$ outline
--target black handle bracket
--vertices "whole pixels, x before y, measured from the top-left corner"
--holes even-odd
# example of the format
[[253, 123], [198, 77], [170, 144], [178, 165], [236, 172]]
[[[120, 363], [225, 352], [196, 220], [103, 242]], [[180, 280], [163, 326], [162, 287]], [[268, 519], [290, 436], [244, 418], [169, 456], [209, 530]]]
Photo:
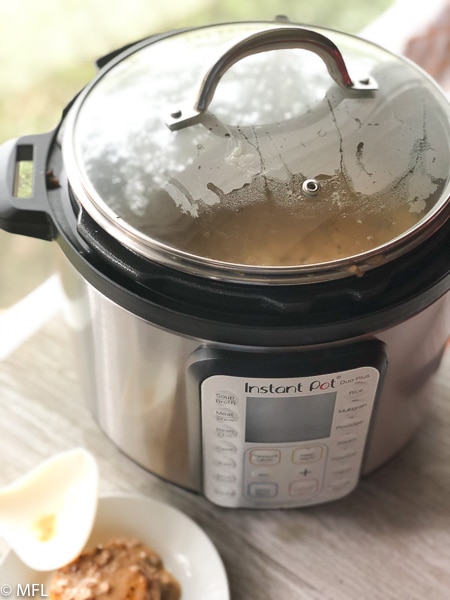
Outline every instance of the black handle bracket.
[[55, 237], [56, 231], [50, 213], [50, 209], [48, 201], [48, 190], [57, 188], [59, 184], [56, 175], [47, 169], [48, 157], [56, 132], [54, 131], [45, 134], [26, 136], [6, 142], [0, 146], [0, 228], [9, 232], [52, 241]]

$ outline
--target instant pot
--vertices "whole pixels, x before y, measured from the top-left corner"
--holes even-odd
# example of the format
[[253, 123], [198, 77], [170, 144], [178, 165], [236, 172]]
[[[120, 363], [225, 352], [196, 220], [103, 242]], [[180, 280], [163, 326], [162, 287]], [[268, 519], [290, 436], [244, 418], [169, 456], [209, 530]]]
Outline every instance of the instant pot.
[[[437, 85], [413, 64], [357, 37], [316, 27], [305, 27], [280, 19], [273, 22], [239, 22], [173, 31], [137, 42], [98, 61], [99, 74], [66, 109], [55, 132], [13, 140], [0, 147], [0, 226], [6, 231], [56, 241], [63, 252], [61, 275], [67, 296], [66, 317], [74, 330], [83, 392], [101, 428], [123, 452], [150, 471], [174, 483], [205, 495], [211, 502], [224, 507], [270, 508], [307, 506], [338, 499], [352, 491], [361, 477], [376, 469], [403, 447], [422, 423], [449, 331], [450, 204], [449, 199], [450, 134], [448, 101]], [[33, 165], [33, 190], [26, 192], [17, 182], [25, 162]]]

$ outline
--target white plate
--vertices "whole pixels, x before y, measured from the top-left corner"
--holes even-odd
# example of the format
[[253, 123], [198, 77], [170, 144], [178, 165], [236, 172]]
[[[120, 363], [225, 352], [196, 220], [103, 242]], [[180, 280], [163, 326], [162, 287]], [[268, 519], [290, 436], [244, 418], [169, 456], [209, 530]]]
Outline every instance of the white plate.
[[[171, 572], [179, 581], [182, 591], [182, 600], [230, 600], [229, 589], [225, 568], [215, 547], [209, 538], [197, 524], [177, 509], [145, 497], [133, 496], [109, 496], [100, 498], [95, 522], [91, 537], [87, 545], [91, 546], [117, 536], [131, 536], [139, 539], [157, 552], [163, 560], [165, 568]], [[4, 599], [10, 586], [11, 598], [19, 591], [28, 589], [28, 595], [32, 595], [32, 587], [26, 588], [27, 584], [35, 586], [34, 590], [45, 593], [50, 574], [31, 570], [22, 563], [13, 552], [9, 552], [0, 566], [0, 592]]]

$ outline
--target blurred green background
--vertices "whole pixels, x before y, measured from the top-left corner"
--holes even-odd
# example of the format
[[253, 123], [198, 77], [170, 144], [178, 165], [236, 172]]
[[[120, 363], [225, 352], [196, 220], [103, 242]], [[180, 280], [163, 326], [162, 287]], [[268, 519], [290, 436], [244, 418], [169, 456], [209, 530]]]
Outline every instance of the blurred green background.
[[[0, 0], [0, 143], [18, 136], [48, 131], [58, 123], [63, 108], [69, 101], [95, 74], [94, 62], [96, 58], [124, 45], [146, 36], [176, 28], [236, 20], [271, 20], [277, 15], [286, 15], [294, 22], [325, 26], [355, 34], [387, 9], [394, 0], [313, 0], [195, 0], [151, 2], [147, 0], [102, 0]], [[0, 311], [8, 307], [32, 290], [54, 271], [54, 244], [0, 231]]]

